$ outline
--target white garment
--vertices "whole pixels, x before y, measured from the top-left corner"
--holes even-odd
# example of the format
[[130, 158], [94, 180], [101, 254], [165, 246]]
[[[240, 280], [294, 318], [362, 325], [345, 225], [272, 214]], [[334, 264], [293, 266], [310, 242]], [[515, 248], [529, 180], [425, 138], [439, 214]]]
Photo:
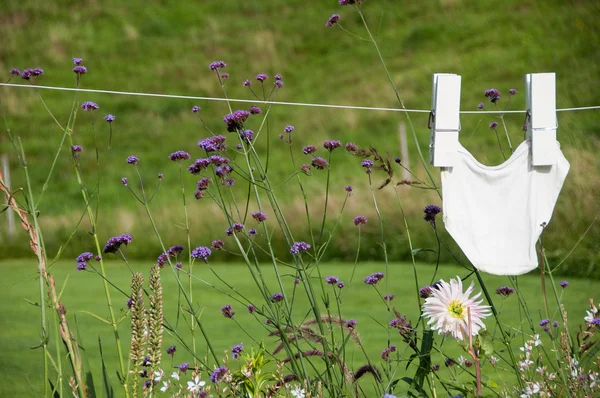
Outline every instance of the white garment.
[[557, 159], [556, 164], [551, 166], [531, 166], [530, 143], [528, 139], [520, 144], [510, 158], [499, 166], [486, 166], [481, 164], [463, 147], [459, 144], [456, 165], [450, 168], [442, 168], [441, 174], [443, 198], [443, 220], [448, 231], [474, 266], [482, 271], [498, 275], [518, 275], [531, 271], [537, 267], [536, 243], [542, 231], [542, 223], [549, 223], [558, 196], [570, 167], [569, 163], [560, 150], [560, 143], [556, 143]]

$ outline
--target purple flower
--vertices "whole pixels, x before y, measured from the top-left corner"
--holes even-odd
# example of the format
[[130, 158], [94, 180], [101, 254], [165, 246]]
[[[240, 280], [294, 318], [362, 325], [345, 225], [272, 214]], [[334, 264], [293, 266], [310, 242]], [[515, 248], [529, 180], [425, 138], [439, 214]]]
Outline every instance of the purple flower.
[[80, 262], [82, 263], [77, 263], [77, 265], [76, 269], [79, 271], [85, 270], [87, 267], [87, 263], [85, 262]]
[[310, 165], [306, 164], [303, 164], [300, 168], [300, 170], [306, 174], [309, 174], [310, 172]]
[[10, 74], [13, 75], [17, 76], [21, 74], [21, 71], [20, 70], [16, 68], [12, 68], [10, 71]]
[[163, 267], [166, 263], [168, 260], [168, 258], [167, 254], [163, 253], [161, 253], [157, 258], [157, 265], [160, 265], [158, 266]]
[[227, 66], [225, 62], [223, 61], [214, 61], [209, 65], [209, 69], [211, 70], [215, 70], [223, 68]]
[[390, 353], [395, 352], [397, 349], [398, 348], [394, 345], [390, 345], [392, 346], [388, 347], [381, 352], [381, 357], [388, 362]]
[[76, 57], [72, 59], [74, 65], [81, 65], [81, 64], [83, 61], [83, 59], [81, 58]]
[[456, 363], [456, 361], [452, 358], [446, 358], [444, 362], [446, 367], [451, 367], [455, 365]]
[[435, 205], [429, 205], [427, 206], [426, 206], [424, 210], [423, 210], [425, 214], [424, 216], [424, 220], [429, 222], [433, 224], [435, 223], [436, 215], [440, 213], [442, 211], [440, 207]]
[[214, 383], [216, 383], [220, 381], [225, 375], [228, 371], [227, 367], [223, 365], [213, 371], [210, 377], [210, 381]]
[[188, 166], [188, 171], [192, 174], [196, 175], [200, 173], [203, 170], [207, 168], [210, 164], [210, 160], [205, 158], [200, 158], [195, 161], [192, 165]]
[[303, 153], [308, 155], [309, 154], [315, 153], [317, 149], [314, 145], [307, 145], [302, 148], [302, 151]]
[[282, 88], [284, 85], [283, 81], [279, 80], [276, 80], [274, 83], [274, 85], [278, 87], [278, 88]]
[[126, 302], [126, 304], [127, 308], [131, 309], [132, 305], [133, 307], [134, 301], [132, 297], [129, 297]]
[[515, 95], [517, 92], [517, 90], [513, 88], [514, 89], [510, 89], [509, 92], [510, 95]]
[[294, 254], [298, 254], [301, 251], [306, 251], [310, 249], [311, 247], [311, 245], [305, 242], [295, 242], [290, 249], [290, 252]]
[[259, 74], [255, 77], [257, 81], [264, 82], [266, 79], [267, 81], [268, 76], [266, 74], [262, 73], [260, 74]]
[[238, 345], [234, 345], [231, 350], [232, 354], [233, 359], [237, 359], [242, 351], [243, 351], [243, 345], [241, 344], [236, 344]]
[[99, 107], [96, 103], [89, 101], [85, 101], [81, 106], [81, 108], [85, 111], [91, 111], [99, 109]]
[[189, 366], [189, 363], [183, 363], [177, 366], [180, 372], [184, 373], [188, 370]]
[[544, 319], [543, 319], [539, 322], [539, 326], [543, 327], [547, 326], [550, 322], [551, 321], [547, 318], [546, 318]]
[[339, 282], [337, 285], [338, 288], [341, 289], [345, 286], [344, 282]]
[[95, 258], [96, 261], [98, 262], [102, 260], [102, 257], [100, 255], [96, 255]]
[[323, 170], [325, 168], [329, 166], [329, 164], [324, 158], [318, 157], [314, 157], [312, 160], [312, 166], [319, 170]]
[[348, 142], [345, 146], [346, 150], [349, 152], [353, 152], [358, 150], [358, 146], [355, 144], [351, 142]]
[[497, 89], [493, 88], [492, 88], [485, 91], [485, 97], [489, 97], [490, 101], [490, 102], [495, 103], [500, 99], [500, 93]]
[[376, 272], [378, 273], [374, 273], [368, 276], [364, 279], [365, 284], [374, 285], [376, 285], [380, 280], [384, 278], [384, 274], [380, 272]]
[[505, 286], [497, 288], [496, 293], [505, 297], [508, 297], [514, 293], [515, 293], [515, 289], [512, 288], [507, 286]]
[[383, 297], [385, 301], [392, 301], [395, 297], [395, 295], [393, 294], [385, 294]]
[[249, 87], [251, 85], [251, 81], [250, 80], [246, 80], [243, 82], [243, 86]]
[[239, 223], [234, 223], [233, 226], [229, 227], [226, 231], [226, 233], [228, 236], [232, 236], [234, 232], [240, 232], [243, 230], [244, 226], [243, 224]]
[[596, 326], [600, 325], [600, 317], [597, 317], [593, 319], [592, 320], [589, 324], [591, 325], [595, 325]]
[[169, 355], [174, 355], [174, 354], [176, 351], [176, 346], [171, 346], [166, 349], [166, 353]]
[[208, 247], [202, 246], [201, 246], [194, 249], [191, 254], [192, 257], [197, 259], [201, 259], [205, 261], [206, 262], [208, 257], [211, 255], [211, 251]]
[[256, 309], [256, 307], [254, 305], [250, 304], [249, 304], [247, 308], [248, 308], [248, 311], [251, 315]]
[[191, 110], [193, 112], [191, 113], [196, 113], [200, 111], [201, 108], [198, 106], [194, 105]]
[[323, 147], [331, 152], [331, 151], [342, 146], [341, 142], [337, 140], [327, 140], [323, 142]]
[[72, 71], [78, 75], [81, 75], [87, 73], [87, 68], [84, 66], [80, 65], [73, 67]]
[[372, 160], [366, 159], [361, 162], [361, 166], [366, 168], [369, 169], [372, 167], [373, 167], [374, 163]]
[[284, 298], [283, 294], [278, 292], [279, 293], [274, 293], [271, 298], [271, 301], [274, 302], [281, 302]]
[[207, 152], [221, 151], [225, 151], [226, 147], [225, 143], [226, 137], [219, 135], [218, 136], [214, 136], [203, 139], [198, 142], [198, 146]]
[[561, 287], [564, 288], [568, 287], [569, 283], [565, 280], [563, 281], [561, 281], [560, 284]]
[[294, 131], [295, 127], [291, 125], [288, 125], [284, 128], [284, 132], [287, 133], [292, 133], [290, 132]]
[[190, 157], [189, 153], [188, 153], [184, 151], [177, 151], [173, 153], [169, 156], [169, 158], [170, 160], [175, 161], [184, 160], [188, 160]]
[[104, 118], [105, 121], [109, 123], [111, 123], [115, 120], [115, 116], [111, 114], [107, 114]]
[[77, 256], [76, 261], [78, 263], [84, 263], [92, 259], [95, 256], [90, 252], [84, 252]]
[[339, 21], [340, 17], [340, 15], [338, 14], [332, 14], [325, 25], [327, 27], [332, 27]]
[[254, 133], [254, 131], [248, 129], [243, 131], [239, 134], [241, 139], [247, 143], [249, 143], [252, 141]]
[[329, 276], [325, 278], [326, 283], [329, 284], [337, 284], [339, 282], [339, 278], [336, 276]]
[[162, 180], [163, 178], [163, 174], [161, 173], [159, 173], [157, 177], [159, 179], [157, 180]]
[[252, 213], [252, 216], [256, 221], [261, 222], [265, 221], [268, 217], [263, 213], [261, 211], [257, 211]]
[[79, 145], [73, 145], [71, 148], [72, 153], [74, 153], [74, 154], [82, 151], [82, 147]]
[[346, 327], [352, 329], [356, 327], [357, 323], [357, 321], [353, 319], [349, 319], [345, 324]]
[[129, 185], [128, 184], [128, 179], [125, 177], [124, 176], [121, 180], [122, 184], [125, 186]]
[[224, 243], [222, 240], [218, 239], [217, 240], [213, 240], [211, 244], [212, 249], [219, 250], [223, 248], [224, 247]]
[[496, 122], [492, 122], [489, 124], [489, 128], [491, 129], [495, 129], [498, 125], [498, 123]]
[[116, 253], [120, 248], [123, 245], [127, 246], [132, 240], [132, 236], [128, 234], [122, 234], [124, 235], [115, 236], [110, 238], [105, 245], [103, 249], [103, 253]]
[[278, 81], [282, 80], [282, 75], [280, 74], [276, 74], [274, 77], [276, 81]]
[[554, 321], [553, 323], [553, 327], [556, 327], [554, 328], [558, 327], [559, 324], [558, 321]]
[[252, 228], [248, 230], [248, 234], [249, 236], [253, 236], [256, 235], [257, 232], [255, 228]]
[[262, 111], [258, 106], [251, 106], [249, 109], [250, 114], [255, 115], [259, 115], [263, 112]]
[[483, 109], [484, 107], [484, 103], [479, 103], [477, 107], [479, 109]]
[[367, 219], [363, 216], [356, 216], [353, 220], [353, 221], [356, 226], [363, 225], [367, 223]]
[[234, 317], [235, 313], [235, 312], [230, 304], [227, 304], [222, 307], [221, 306], [221, 311], [224, 317], [230, 319]]
[[150, 356], [146, 356], [143, 360], [142, 362], [142, 366], [147, 367], [151, 365], [151, 358]]
[[21, 78], [25, 80], [29, 80], [32, 75], [32, 70], [28, 68], [25, 68], [21, 73]]
[[34, 76], [38, 76], [44, 74], [44, 73], [43, 69], [39, 68], [35, 68], [31, 70], [31, 74]]
[[167, 252], [167, 254], [171, 257], [175, 257], [179, 254], [183, 252], [184, 248], [184, 247], [180, 245], [176, 245], [171, 247], [170, 247]]
[[135, 165], [139, 162], [139, 158], [137, 156], [133, 155], [130, 155], [126, 160], [127, 163], [130, 164]]
[[229, 78], [230, 76], [230, 74], [228, 73], [222, 73], [221, 76], [222, 80], [223, 78], [224, 80]]
[[427, 298], [431, 296], [432, 294], [432, 287], [427, 285], [427, 286], [422, 287], [419, 292], [420, 297], [423, 298]]
[[345, 186], [345, 188], [344, 188], [346, 192], [350, 193], [353, 192], [353, 187], [351, 186]]
[[232, 132], [236, 131], [236, 129], [240, 129], [243, 127], [243, 123], [247, 120], [250, 114], [247, 110], [237, 110], [232, 113], [225, 115], [223, 119], [227, 127], [227, 131]]

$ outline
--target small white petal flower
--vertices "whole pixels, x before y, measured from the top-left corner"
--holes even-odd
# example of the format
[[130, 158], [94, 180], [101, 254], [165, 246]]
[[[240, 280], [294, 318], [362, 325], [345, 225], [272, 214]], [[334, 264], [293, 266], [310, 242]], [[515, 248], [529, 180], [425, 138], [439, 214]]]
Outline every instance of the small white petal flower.
[[598, 381], [598, 373], [596, 372], [589, 374], [590, 384], [590, 388], [594, 388], [597, 385]]
[[429, 317], [428, 325], [441, 334], [451, 334], [456, 340], [462, 340], [468, 333], [468, 315], [469, 311], [471, 315], [471, 335], [477, 335], [480, 329], [486, 329], [482, 319], [490, 315], [489, 306], [481, 305], [483, 300], [475, 301], [482, 293], [469, 297], [473, 291], [474, 287], [473, 281], [467, 290], [463, 293], [462, 280], [458, 277], [455, 279], [451, 279], [449, 284], [442, 280], [432, 291], [431, 296], [426, 299], [423, 308], [423, 315]]
[[164, 381], [163, 382], [163, 387], [160, 388], [160, 389], [161, 392], [165, 392], [169, 387], [169, 386], [168, 382]]
[[294, 397], [299, 398], [305, 398], [305, 391], [299, 385], [294, 389], [296, 390], [291, 391], [291, 393]]
[[171, 378], [178, 380], [180, 380], [180, 377], [178, 372], [173, 372], [171, 376]]
[[461, 355], [458, 359], [458, 362], [460, 366], [464, 366], [465, 364], [466, 359]]
[[495, 366], [497, 363], [497, 358], [493, 356], [490, 356], [490, 357], [489, 361], [492, 366]]
[[541, 345], [542, 343], [540, 339], [540, 335], [538, 334], [537, 334], [533, 336], [534, 338], [534, 345], [537, 346]]
[[162, 369], [158, 370], [160, 371], [155, 371], [154, 374], [154, 382], [158, 383], [159, 382], [160, 382], [164, 374]]
[[591, 323], [593, 321], [595, 312], [593, 310], [591, 311], [586, 311], [587, 315], [587, 316], [584, 317], [585, 322], [587, 323]]
[[202, 386], [203, 387], [206, 383], [206, 382], [200, 380], [199, 376], [196, 376], [192, 381], [188, 381], [187, 383], [188, 385], [187, 390], [188, 390], [193, 393], [199, 392]]

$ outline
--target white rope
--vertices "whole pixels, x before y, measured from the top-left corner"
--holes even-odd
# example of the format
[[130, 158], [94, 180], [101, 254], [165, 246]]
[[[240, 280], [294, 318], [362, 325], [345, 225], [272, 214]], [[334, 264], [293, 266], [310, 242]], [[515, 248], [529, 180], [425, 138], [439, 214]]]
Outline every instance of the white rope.
[[[0, 86], [4, 86], [24, 88], [33, 88], [62, 91], [75, 91], [91, 93], [120, 95], [150, 97], [180, 99], [186, 99], [210, 101], [224, 101], [244, 103], [258, 103], [276, 105], [298, 106], [328, 108], [341, 109], [366, 110], [417, 113], [430, 113], [430, 110], [392, 108], [359, 106], [326, 104], [304, 103], [292, 102], [270, 101], [239, 99], [211, 97], [175, 95], [165, 94], [147, 93], [107, 90], [88, 89], [50, 86], [27, 85], [7, 83], [0, 83]], [[460, 111], [461, 114], [479, 114], [483, 113], [490, 114], [527, 113], [523, 110], [491, 111], [478, 110], [480, 111]], [[593, 106], [557, 109], [557, 111], [574, 111], [600, 109], [600, 106]]]

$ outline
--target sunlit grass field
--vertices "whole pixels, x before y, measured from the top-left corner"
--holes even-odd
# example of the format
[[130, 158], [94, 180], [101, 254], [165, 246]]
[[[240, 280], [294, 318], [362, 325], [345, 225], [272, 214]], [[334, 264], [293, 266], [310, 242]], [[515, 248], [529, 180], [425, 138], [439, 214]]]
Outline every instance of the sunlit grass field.
[[[38, 397], [43, 391], [43, 362], [41, 350], [31, 349], [40, 343], [40, 309], [30, 303], [39, 303], [39, 282], [36, 276], [34, 260], [13, 260], [0, 263], [3, 278], [0, 282], [0, 366], [0, 397]], [[371, 360], [381, 366], [380, 352], [386, 347], [388, 315], [383, 301], [373, 287], [363, 284], [364, 277], [373, 272], [385, 272], [386, 276], [378, 287], [381, 294], [388, 292], [396, 295], [392, 305], [415, 324], [419, 315], [412, 264], [392, 262], [387, 269], [384, 263], [358, 263], [353, 280], [349, 282], [355, 267], [351, 264], [327, 263], [320, 265], [321, 276], [335, 275], [346, 282], [342, 295], [341, 318], [358, 320], [357, 332]], [[118, 363], [111, 327], [90, 315], [86, 311], [105, 318], [108, 314], [102, 281], [99, 276], [90, 272], [76, 272], [74, 262], [61, 261], [52, 266], [59, 292], [65, 284], [61, 299], [67, 309], [67, 315], [72, 327], [78, 330], [79, 342], [85, 349], [84, 355], [94, 376], [98, 396], [104, 396], [101, 380], [101, 360], [99, 352], [99, 339], [101, 340], [109, 376], [118, 397], [122, 394], [115, 375]], [[195, 265], [194, 300], [211, 343], [220, 358], [235, 344], [243, 343], [246, 349], [263, 342], [271, 352], [277, 345], [276, 339], [269, 336], [264, 320], [250, 315], [244, 306], [209, 285], [224, 289], [223, 283], [202, 263]], [[513, 327], [528, 335], [540, 332], [545, 348], [552, 349], [551, 341], [537, 324], [544, 314], [539, 273], [535, 272], [519, 277], [517, 289], [521, 292], [532, 317], [533, 329], [523, 315], [515, 295], [503, 300], [495, 292], [497, 287], [505, 285], [513, 286], [507, 277], [482, 275], [496, 307], [501, 311], [500, 318], [506, 329], [517, 334], [511, 345], [517, 357], [524, 338]], [[555, 285], [569, 315], [569, 327], [572, 333], [583, 320], [589, 299], [598, 293], [598, 281], [572, 278], [567, 289], [562, 289], [556, 279]], [[213, 269], [218, 275], [251, 301], [259, 304], [262, 300], [245, 264], [214, 264]], [[165, 316], [171, 326], [177, 325], [188, 345], [191, 341], [183, 315], [177, 319], [178, 289], [172, 271], [166, 268], [162, 273]], [[126, 293], [129, 289], [131, 273], [124, 263], [108, 262], [107, 269], [109, 280]], [[173, 361], [164, 353], [163, 364], [165, 368], [184, 362], [192, 362], [192, 356], [171, 336], [165, 333], [164, 348], [174, 344], [178, 347]], [[295, 323], [310, 319], [309, 307], [300, 284], [295, 291]], [[501, 375], [510, 386], [516, 383], [514, 377], [503, 371], [498, 374], [486, 363], [484, 375], [502, 385]], [[429, 265], [418, 264], [416, 268], [420, 286], [429, 284], [434, 268]], [[438, 276], [445, 280], [466, 273], [464, 269], [454, 266], [440, 266]], [[349, 365], [354, 371], [366, 363], [364, 356], [350, 344], [348, 348], [351, 358]], [[294, 276], [282, 266], [285, 294], [290, 298], [294, 293]], [[273, 292], [279, 291], [272, 267], [266, 264], [261, 268]], [[119, 330], [124, 349], [128, 352], [129, 336], [129, 317], [120, 324]], [[451, 339], [444, 342], [444, 351], [456, 357], [467, 354]], [[125, 309], [127, 297], [112, 288], [113, 301], [116, 309]], [[225, 319], [219, 308], [229, 302], [236, 312], [234, 320]], [[391, 343], [398, 345], [400, 353], [411, 353], [394, 330], [391, 335]], [[442, 358], [434, 353], [433, 362], [441, 365], [440, 378], [447, 379], [449, 375]], [[133, 262], [132, 269], [148, 275], [150, 262]], [[206, 353], [206, 344], [197, 332], [198, 353], [203, 358]], [[550, 281], [547, 277], [550, 308], [556, 308]], [[493, 318], [488, 318], [485, 323], [491, 333], [497, 333]], [[229, 367], [234, 370], [240, 368], [239, 360], [230, 359]], [[403, 362], [397, 369], [396, 378], [406, 375]], [[498, 357], [507, 357], [502, 346], [496, 346]], [[368, 375], [361, 380], [367, 389], [371, 388]], [[313, 282], [319, 282], [317, 269], [312, 272]], [[551, 320], [560, 320], [558, 313], [551, 313]], [[333, 287], [327, 285], [325, 291], [331, 294]], [[51, 336], [57, 335], [51, 322]], [[56, 342], [52, 340], [50, 346], [54, 351]], [[505, 368], [506, 364], [501, 361], [498, 368]], [[337, 314], [337, 308], [331, 308], [332, 313]], [[442, 340], [436, 336], [436, 345]], [[284, 359], [281, 352], [276, 358]]]

